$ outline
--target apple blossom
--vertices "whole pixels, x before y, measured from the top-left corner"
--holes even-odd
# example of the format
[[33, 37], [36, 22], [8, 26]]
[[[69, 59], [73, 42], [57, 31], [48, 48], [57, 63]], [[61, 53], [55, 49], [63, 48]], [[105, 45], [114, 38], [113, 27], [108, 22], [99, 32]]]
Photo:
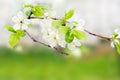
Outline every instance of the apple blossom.
[[12, 20], [15, 24], [14, 23], [13, 28], [16, 30], [21, 29], [25, 30], [23, 29], [27, 29], [29, 24], [30, 24], [30, 20], [28, 20], [24, 13], [21, 11], [19, 12], [18, 13], [16, 17], [15, 15], [12, 19]]

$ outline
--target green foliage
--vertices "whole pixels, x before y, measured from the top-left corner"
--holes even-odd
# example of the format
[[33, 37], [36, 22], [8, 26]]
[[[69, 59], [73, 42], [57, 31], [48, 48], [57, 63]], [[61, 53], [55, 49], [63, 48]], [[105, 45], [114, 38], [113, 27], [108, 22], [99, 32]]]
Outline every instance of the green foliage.
[[58, 28], [60, 27], [58, 26], [60, 26], [65, 22], [62, 20], [55, 20], [53, 21], [52, 22], [52, 26]]
[[63, 20], [67, 20], [71, 18], [74, 14], [74, 9], [69, 10], [68, 13], [67, 11], [63, 17]]
[[20, 40], [20, 38], [17, 34], [13, 33], [15, 34], [11, 34], [8, 40], [9, 43], [11, 47], [17, 46], [16, 45]]
[[4, 27], [9, 31], [15, 33], [17, 32], [13, 29], [13, 27], [9, 25], [5, 25]]
[[118, 53], [120, 54], [120, 42], [116, 41], [115, 40], [115, 45]]
[[113, 33], [112, 38], [112, 42], [113, 42], [116, 49], [118, 53], [119, 55], [120, 53], [120, 43], [116, 38], [120, 35], [118, 33], [114, 32]]
[[25, 8], [29, 8], [27, 7], [33, 8], [33, 5], [29, 4], [24, 5]]
[[24, 37], [25, 35], [25, 34], [24, 30], [19, 30], [15, 31], [18, 32], [16, 34], [21, 37]]
[[70, 32], [70, 27], [68, 26], [60, 26], [59, 29], [59, 33], [64, 34], [66, 34], [69, 30]]
[[65, 36], [65, 41], [69, 43], [70, 43], [74, 40], [74, 36], [73, 32], [69, 31], [68, 31]]
[[16, 33], [11, 34], [8, 40], [9, 43], [11, 47], [15, 47], [19, 42], [20, 41], [20, 37], [23, 37], [25, 34], [23, 30], [17, 30]]
[[44, 16], [44, 12], [42, 8], [38, 5], [37, 5], [33, 7], [32, 11], [33, 15], [37, 17]]
[[[65, 31], [63, 32], [66, 32], [65, 39], [66, 42], [70, 43], [74, 40], [74, 36], [75, 37], [80, 40], [86, 40], [87, 38], [84, 32], [83, 31], [72, 29], [74, 30], [70, 30], [70, 27], [68, 30], [66, 27], [66, 31], [64, 28]], [[62, 29], [61, 28], [61, 30], [62, 30]]]
[[117, 38], [119, 36], [115, 31], [112, 36], [112, 38], [113, 40]]
[[30, 15], [32, 11], [31, 8], [29, 11], [28, 9], [25, 13], [26, 16], [30, 16]]
[[40, 4], [40, 7], [44, 10], [52, 10], [52, 9], [49, 5], [45, 4]]
[[75, 37], [80, 40], [86, 40], [87, 38], [85, 34], [85, 32], [78, 30], [73, 29], [72, 31]]

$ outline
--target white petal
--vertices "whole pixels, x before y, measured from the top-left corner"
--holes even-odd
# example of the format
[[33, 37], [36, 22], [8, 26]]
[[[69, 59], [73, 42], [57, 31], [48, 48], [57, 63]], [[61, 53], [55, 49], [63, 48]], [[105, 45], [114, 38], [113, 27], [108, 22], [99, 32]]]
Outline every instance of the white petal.
[[50, 44], [51, 48], [53, 48], [57, 45], [53, 43], [52, 43]]
[[12, 27], [16, 30], [20, 29], [21, 25], [18, 23], [16, 24]]
[[68, 44], [68, 49], [73, 50], [77, 49], [76, 48], [76, 46], [75, 45], [71, 43], [72, 44]]
[[12, 19], [13, 22], [18, 23], [20, 22], [17, 16], [14, 16]]
[[25, 16], [23, 12], [21, 11], [17, 13], [19, 14], [17, 15], [20, 21], [21, 21], [26, 18], [25, 17]]
[[24, 8], [23, 12], [24, 10], [24, 14], [25, 13], [32, 10], [31, 9], [29, 6], [28, 8]]
[[115, 29], [114, 32], [117, 33], [120, 31], [117, 29]]
[[44, 15], [47, 16], [50, 14], [47, 12], [45, 12]]
[[73, 42], [75, 46], [80, 46], [81, 44], [79, 40], [74, 40]]
[[66, 42], [58, 41], [58, 45], [62, 47], [63, 48], [67, 47], [66, 46]]
[[30, 24], [30, 20], [26, 19], [24, 19], [24, 24], [29, 25]]
[[114, 42], [111, 42], [111, 47], [114, 48], [115, 48]]
[[26, 24], [22, 24], [22, 29], [26, 30], [27, 28], [28, 30], [28, 26]]

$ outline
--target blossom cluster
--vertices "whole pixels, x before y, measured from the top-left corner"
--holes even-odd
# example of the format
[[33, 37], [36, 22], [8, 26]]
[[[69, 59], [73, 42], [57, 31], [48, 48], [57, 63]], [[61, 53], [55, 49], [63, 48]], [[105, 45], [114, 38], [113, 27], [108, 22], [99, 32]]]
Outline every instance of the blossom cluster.
[[[6, 26], [7, 29], [12, 32], [12, 33], [9, 38], [9, 43], [12, 48], [18, 44], [21, 37], [25, 36], [25, 32], [24, 31], [28, 29], [31, 24], [35, 24], [34, 21], [36, 19], [38, 19], [39, 26], [41, 30], [41, 35], [40, 35], [43, 42], [41, 43], [43, 43], [50, 46], [52, 48], [58, 47], [58, 46], [62, 48], [68, 48], [70, 50], [74, 50], [78, 47], [81, 46], [81, 40], [86, 40], [86, 34], [85, 36], [83, 25], [84, 27], [84, 21], [80, 19], [73, 21], [72, 18], [74, 14], [74, 10], [72, 9], [64, 14], [65, 15], [61, 18], [60, 19], [54, 18], [51, 16], [56, 16], [55, 11], [51, 10], [52, 11], [48, 10], [48, 5], [47, 7], [44, 5], [37, 5], [39, 4], [34, 5], [28, 4], [29, 5], [25, 5], [23, 10], [18, 12], [16, 16], [13, 16], [12, 20], [14, 23], [14, 25], [12, 26]], [[51, 14], [52, 13], [54, 14]]]

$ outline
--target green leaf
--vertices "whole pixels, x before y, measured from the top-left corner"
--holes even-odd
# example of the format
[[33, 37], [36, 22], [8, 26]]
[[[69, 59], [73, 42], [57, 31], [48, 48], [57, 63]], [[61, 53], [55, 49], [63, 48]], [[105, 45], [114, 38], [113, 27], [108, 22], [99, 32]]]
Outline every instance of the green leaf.
[[9, 39], [8, 40], [9, 43], [11, 47], [12, 47], [16, 46], [19, 42], [20, 41], [20, 37], [24, 37], [25, 35], [25, 34], [24, 30], [16, 30], [16, 33], [10, 35]]
[[25, 35], [25, 34], [24, 30], [19, 30], [15, 31], [18, 32], [16, 34], [21, 37], [24, 37]]
[[34, 8], [32, 10], [33, 15], [37, 17], [44, 16], [44, 12], [40, 6], [38, 5], [34, 6]]
[[72, 9], [67, 12], [65, 14], [63, 18], [63, 20], [67, 20], [71, 18], [74, 14], [74, 9]]
[[73, 33], [76, 38], [80, 40], [86, 40], [87, 38], [85, 32], [78, 30], [74, 30], [76, 29], [72, 30]]
[[25, 11], [26, 16], [30, 16], [31, 12], [32, 12], [30, 8], [29, 10]]
[[116, 32], [114, 32], [112, 37], [113, 39], [113, 40], [119, 36]]
[[15, 33], [17, 32], [13, 29], [13, 27], [9, 25], [5, 25], [4, 27], [9, 31]]
[[13, 34], [11, 34], [8, 40], [9, 43], [11, 47], [15, 47], [19, 42], [20, 40], [20, 36], [19, 36], [15, 33]]
[[118, 53], [120, 54], [120, 42], [116, 41], [115, 44], [116, 48]]
[[52, 10], [52, 9], [49, 5], [45, 4], [40, 4], [40, 7], [44, 10]]
[[29, 7], [33, 8], [33, 5], [29, 4], [24, 5], [25, 8]]
[[69, 30], [70, 32], [70, 27], [68, 26], [60, 26], [59, 29], [59, 33], [64, 34], [66, 34]]
[[74, 39], [74, 34], [70, 31], [68, 31], [65, 36], [65, 40], [67, 43], [71, 43]]
[[57, 28], [63, 24], [65, 22], [62, 20], [55, 20], [53, 21], [52, 22], [52, 26]]

